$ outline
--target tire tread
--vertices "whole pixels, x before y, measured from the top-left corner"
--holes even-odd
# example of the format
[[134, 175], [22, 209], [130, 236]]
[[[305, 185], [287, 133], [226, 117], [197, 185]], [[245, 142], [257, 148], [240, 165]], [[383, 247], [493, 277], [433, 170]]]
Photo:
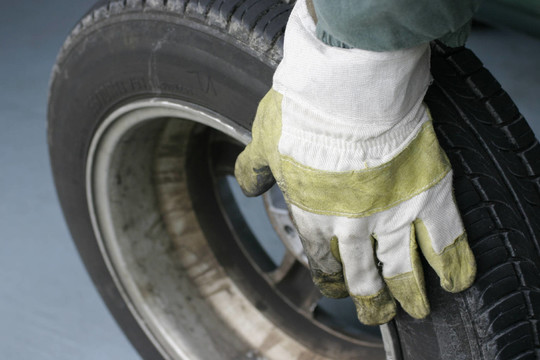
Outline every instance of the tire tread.
[[284, 19], [288, 18], [293, 4], [278, 0], [100, 0], [90, 9], [86, 16], [81, 19], [71, 32], [60, 51], [57, 61], [67, 52], [72, 45], [72, 41], [82, 30], [91, 26], [95, 23], [111, 16], [123, 14], [134, 11], [164, 11], [183, 16], [189, 19], [201, 22], [234, 37], [248, 47], [263, 53], [268, 61], [275, 66], [282, 55], [282, 39], [284, 31]]
[[[490, 359], [523, 359], [532, 357], [540, 350], [536, 317], [540, 306], [540, 289], [535, 285], [540, 283], [538, 231], [540, 222], [532, 214], [538, 213], [540, 193], [537, 180], [540, 173], [540, 146], [531, 129], [509, 96], [476, 56], [466, 48], [450, 50], [439, 43], [434, 48], [437, 65], [444, 64], [435, 79], [436, 84], [446, 95], [463, 108], [470, 110], [469, 114], [460, 114], [465, 120], [464, 131], [473, 133], [462, 140], [474, 148], [473, 141], [477, 143], [490, 154], [498, 154], [489, 158], [472, 154], [460, 158], [463, 181], [469, 181], [481, 201], [462, 213], [467, 229], [481, 223], [482, 219], [491, 219], [491, 232], [481, 236], [469, 231], [471, 246], [477, 258], [479, 273], [474, 286], [482, 290], [475, 296], [479, 299], [470, 303], [477, 307], [471, 310], [476, 313], [475, 326], [484, 355]], [[477, 172], [488, 163], [494, 164], [499, 174]], [[446, 130], [444, 123], [437, 127], [443, 134]], [[460, 83], [466, 83], [470, 90], [464, 91]], [[447, 144], [452, 149], [454, 144]]]

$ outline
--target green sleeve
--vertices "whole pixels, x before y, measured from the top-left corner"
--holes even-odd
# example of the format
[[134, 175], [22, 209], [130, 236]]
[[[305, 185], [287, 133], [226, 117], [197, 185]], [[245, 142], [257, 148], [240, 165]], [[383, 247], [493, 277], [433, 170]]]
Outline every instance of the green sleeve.
[[313, 0], [317, 19], [317, 37], [329, 45], [348, 48], [358, 48], [375, 51], [389, 51], [408, 48], [437, 39], [452, 47], [462, 46], [468, 37], [472, 17], [479, 5], [480, 0]]

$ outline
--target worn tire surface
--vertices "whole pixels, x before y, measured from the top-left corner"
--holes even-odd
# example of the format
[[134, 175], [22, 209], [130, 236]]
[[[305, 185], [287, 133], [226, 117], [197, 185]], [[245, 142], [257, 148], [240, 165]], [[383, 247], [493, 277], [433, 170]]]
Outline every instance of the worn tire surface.
[[[257, 101], [271, 84], [272, 70], [280, 60], [284, 27], [292, 6], [278, 0], [120, 0], [116, 1], [99, 1], [77, 25], [61, 50], [53, 72], [48, 116], [50, 156], [58, 193], [68, 225], [89, 273], [113, 315], [142, 356], [147, 359], [162, 358], [138, 325], [118, 292], [101, 256], [93, 234], [86, 205], [84, 176], [86, 152], [94, 131], [102, 119], [120, 104], [134, 99], [165, 95], [202, 104], [235, 120], [245, 128], [250, 128]], [[395, 321], [404, 359], [535, 359], [540, 357], [539, 329], [536, 315], [540, 312], [540, 216], [540, 144], [512, 101], [473, 53], [466, 48], [450, 49], [433, 44], [432, 71], [435, 80], [425, 99], [432, 112], [441, 144], [451, 160], [455, 173], [455, 193], [478, 265], [477, 279], [471, 288], [459, 294], [448, 294], [439, 287], [437, 276], [425, 265], [427, 284], [433, 313], [425, 320], [414, 320], [401, 311]], [[220, 64], [219, 59], [208, 59], [209, 52], [197, 52], [198, 48], [215, 48], [215, 56], [237, 56], [223, 51], [223, 42], [241, 52], [249, 54], [250, 61], [242, 64], [246, 71], [237, 76], [251, 77], [258, 90], [250, 94], [237, 87], [234, 93], [244, 95], [246, 106], [234, 94], [217, 97], [229, 79], [223, 77], [227, 70], [210, 68]], [[202, 71], [185, 74], [182, 69], [191, 67]], [[168, 85], [166, 78], [179, 80]], [[178, 50], [171, 48], [176, 43]]]

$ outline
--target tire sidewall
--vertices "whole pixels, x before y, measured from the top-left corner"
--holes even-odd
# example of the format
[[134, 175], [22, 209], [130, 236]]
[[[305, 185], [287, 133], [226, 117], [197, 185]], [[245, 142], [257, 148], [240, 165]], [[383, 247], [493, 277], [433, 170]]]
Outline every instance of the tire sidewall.
[[157, 359], [162, 356], [137, 322], [118, 290], [104, 260], [93, 231], [86, 193], [86, 158], [93, 135], [103, 120], [116, 109], [132, 101], [157, 97], [176, 99], [197, 104], [227, 117], [245, 129], [250, 129], [258, 101], [270, 87], [273, 71], [271, 59], [259, 56], [243, 44], [214, 29], [166, 13], [144, 14], [134, 12], [102, 21], [79, 32], [62, 51], [55, 67], [51, 84], [48, 117], [48, 135], [51, 164], [60, 202], [69, 228], [84, 263], [94, 283], [112, 314], [143, 358]]

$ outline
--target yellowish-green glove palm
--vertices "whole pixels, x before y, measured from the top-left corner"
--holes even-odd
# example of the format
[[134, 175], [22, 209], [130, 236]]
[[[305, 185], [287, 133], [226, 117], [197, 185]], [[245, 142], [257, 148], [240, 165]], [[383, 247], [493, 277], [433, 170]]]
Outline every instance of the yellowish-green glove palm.
[[409, 314], [417, 318], [425, 317], [429, 311], [419, 253], [420, 251], [440, 277], [442, 287], [451, 292], [461, 291], [472, 284], [476, 272], [475, 262], [453, 197], [451, 167], [435, 136], [431, 120], [422, 100], [429, 82], [429, 50], [427, 46], [388, 54], [375, 54], [354, 49], [347, 50], [328, 48], [313, 37], [314, 26], [303, 1], [298, 1], [289, 21], [285, 41], [284, 59], [276, 72], [273, 87], [260, 103], [252, 130], [253, 140], [239, 156], [236, 164], [235, 175], [246, 196], [257, 196], [269, 189], [275, 180], [283, 193], [303, 244], [314, 280], [324, 295], [337, 298], [351, 295], [356, 305], [359, 319], [366, 324], [382, 324], [392, 319], [396, 311], [395, 298]]

